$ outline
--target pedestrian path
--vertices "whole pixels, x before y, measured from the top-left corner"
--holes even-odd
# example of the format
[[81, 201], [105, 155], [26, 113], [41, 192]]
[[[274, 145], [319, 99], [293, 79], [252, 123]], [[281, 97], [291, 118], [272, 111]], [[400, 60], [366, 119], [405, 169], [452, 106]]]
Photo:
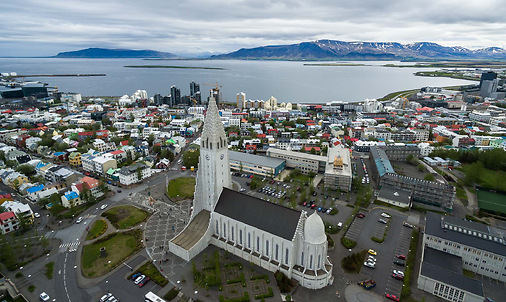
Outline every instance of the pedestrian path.
[[80, 244], [80, 242], [77, 238], [77, 240], [73, 242], [64, 243], [60, 244], [59, 249], [59, 253], [62, 253], [68, 251], [68, 252], [72, 252], [77, 251], [78, 248]]

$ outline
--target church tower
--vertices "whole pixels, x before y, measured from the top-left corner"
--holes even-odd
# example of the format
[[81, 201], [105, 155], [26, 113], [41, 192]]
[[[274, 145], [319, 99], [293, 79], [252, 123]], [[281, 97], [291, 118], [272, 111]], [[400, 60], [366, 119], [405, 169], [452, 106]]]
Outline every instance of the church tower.
[[227, 140], [223, 125], [220, 118], [215, 99], [211, 93], [204, 123], [203, 132], [201, 138], [199, 164], [197, 173], [196, 188], [194, 199], [194, 205], [193, 216], [197, 215], [201, 210], [213, 211], [215, 206], [222, 191], [223, 187], [232, 188], [232, 185], [230, 172]]

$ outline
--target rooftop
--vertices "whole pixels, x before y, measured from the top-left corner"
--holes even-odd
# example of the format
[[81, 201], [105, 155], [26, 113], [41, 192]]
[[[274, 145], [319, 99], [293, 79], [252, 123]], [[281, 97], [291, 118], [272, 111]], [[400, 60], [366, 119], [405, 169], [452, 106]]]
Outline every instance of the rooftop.
[[266, 166], [272, 168], [276, 168], [284, 162], [284, 160], [276, 158], [261, 156], [245, 153], [233, 151], [229, 151], [229, 155], [230, 161], [234, 161], [243, 162], [255, 165], [262, 166]]
[[327, 158], [324, 156], [315, 155], [311, 154], [293, 151], [284, 150], [275, 148], [270, 148], [267, 150], [267, 154], [273, 153], [287, 156], [298, 157], [304, 157], [302, 158], [318, 161], [326, 161]]
[[408, 204], [409, 206], [411, 196], [411, 192], [403, 191], [389, 185], [383, 185], [380, 190], [379, 193], [378, 197], [386, 199], [395, 201], [401, 203]]
[[390, 161], [384, 150], [376, 146], [374, 146], [370, 148], [370, 150], [371, 156], [375, 163], [380, 177], [387, 173], [395, 173]]
[[261, 199], [231, 190], [224, 187], [214, 211], [220, 214], [270, 233], [290, 241], [293, 239], [301, 213], [298, 211], [287, 208], [280, 205], [268, 202]]
[[445, 216], [431, 212], [427, 212], [425, 230], [426, 234], [435, 236], [444, 239], [459, 243], [472, 247], [497, 254], [497, 255], [506, 256], [506, 242], [503, 231], [491, 227], [480, 223], [465, 220], [450, 216]]
[[421, 269], [420, 274], [427, 277], [455, 287], [480, 296], [483, 296], [483, 289], [482, 284], [480, 281], [464, 276], [463, 277], [462, 260], [460, 257], [430, 248], [424, 248], [424, 256]]

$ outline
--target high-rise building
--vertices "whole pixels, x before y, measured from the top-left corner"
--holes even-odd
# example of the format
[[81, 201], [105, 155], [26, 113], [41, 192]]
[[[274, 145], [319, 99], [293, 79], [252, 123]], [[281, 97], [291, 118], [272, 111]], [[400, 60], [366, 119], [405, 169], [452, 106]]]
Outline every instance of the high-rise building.
[[221, 101], [220, 98], [220, 93], [219, 89], [214, 88], [210, 90], [210, 94], [208, 98], [207, 99], [207, 105], [208, 103], [209, 105], [211, 97], [212, 99], [213, 97], [216, 103], [218, 107], [219, 106]]
[[497, 78], [497, 73], [490, 71], [491, 72], [486, 72], [482, 73], [480, 81], [480, 96], [485, 97], [495, 97], [493, 96], [497, 91], [499, 81]]
[[170, 89], [171, 91], [171, 96], [170, 94], [171, 99], [170, 106], [175, 106], [181, 104], [181, 94], [180, 89], [175, 86], [176, 85], [172, 85]]
[[200, 92], [200, 88], [199, 84], [196, 83], [192, 81], [190, 84], [190, 95], [191, 97], [195, 97], [195, 94], [198, 92]]
[[244, 108], [246, 99], [246, 96], [244, 92], [241, 92], [237, 94], [237, 108], [241, 110]]

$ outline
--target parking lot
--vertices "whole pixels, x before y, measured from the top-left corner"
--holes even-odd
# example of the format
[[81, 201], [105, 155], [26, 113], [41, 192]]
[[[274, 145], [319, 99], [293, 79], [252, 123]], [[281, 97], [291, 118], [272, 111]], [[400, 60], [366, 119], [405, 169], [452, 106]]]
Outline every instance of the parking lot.
[[[377, 285], [370, 290], [383, 296], [386, 292], [400, 297], [403, 282], [392, 277], [393, 270], [404, 271], [404, 267], [394, 264], [397, 255], [408, 255], [412, 229], [408, 227], [403, 226], [403, 222], [407, 220], [406, 215], [391, 211], [387, 209], [376, 208], [368, 212], [361, 212], [366, 216], [362, 218], [355, 217], [346, 234], [346, 237], [357, 242], [357, 247], [353, 248], [353, 253], [365, 249], [372, 249], [377, 253], [374, 268], [363, 266], [360, 273], [375, 281]], [[383, 243], [374, 242], [371, 237], [382, 238], [387, 225], [378, 221], [380, 219], [387, 221], [389, 227], [387, 235]], [[381, 217], [382, 212], [391, 215], [391, 218]], [[400, 261], [404, 263], [405, 259]]]

